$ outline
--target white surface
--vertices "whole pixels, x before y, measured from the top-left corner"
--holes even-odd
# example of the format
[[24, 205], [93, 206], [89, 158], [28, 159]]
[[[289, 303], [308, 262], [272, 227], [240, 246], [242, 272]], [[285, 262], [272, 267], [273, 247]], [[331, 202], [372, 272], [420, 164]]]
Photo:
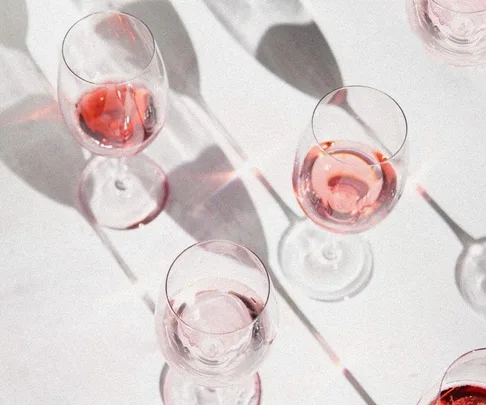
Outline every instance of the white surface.
[[[0, 403], [5, 404], [159, 404], [158, 377], [163, 362], [155, 343], [151, 315], [138, 296], [145, 289], [154, 300], [172, 258], [196, 239], [228, 237], [254, 247], [280, 276], [276, 256], [279, 237], [289, 224], [279, 207], [224, 143], [219, 145], [242, 176], [247, 192], [219, 151], [214, 162], [201, 152], [208, 148], [217, 153], [215, 129], [194, 102], [182, 94], [172, 93], [172, 108], [166, 128], [147, 152], [179, 183], [173, 185], [170, 209], [144, 228], [128, 232], [106, 232], [116, 249], [140, 281], [135, 289], [91, 228], [72, 205], [71, 191], [83, 162], [83, 154], [48, 107], [54, 102], [31, 57], [55, 88], [60, 43], [67, 28], [86, 12], [104, 7], [99, 1], [28, 1], [27, 48], [12, 50], [0, 44], [1, 73], [0, 130], [0, 268], [3, 279], [0, 289]], [[344, 83], [372, 85], [390, 93], [402, 105], [408, 118], [411, 159], [409, 188], [392, 214], [369, 234], [375, 253], [375, 274], [369, 286], [358, 296], [343, 303], [325, 304], [309, 300], [282, 279], [301, 307], [378, 404], [415, 404], [430, 378], [437, 375], [461, 352], [486, 344], [485, 321], [467, 307], [454, 284], [453, 271], [461, 246], [450, 230], [414, 190], [414, 181], [420, 181], [447, 212], [474, 237], [486, 235], [484, 113], [486, 82], [483, 68], [459, 69], [439, 64], [427, 55], [407, 24], [403, 1], [307, 1], [307, 5], [337, 59]], [[284, 201], [300, 215], [291, 190], [290, 177], [295, 146], [317, 100], [298, 91], [265, 69], [235, 41], [201, 1], [179, 0], [173, 2], [197, 53], [201, 94], [257, 166], [261, 168]], [[351, 404], [363, 403], [281, 299], [281, 325], [275, 348], [262, 370], [265, 404]], [[6, 22], [19, 8], [15, 0], [1, 0], [2, 5], [13, 4], [1, 18]], [[33, 114], [39, 106], [47, 107], [47, 118]], [[15, 113], [17, 108], [27, 113], [20, 124]], [[21, 37], [25, 28], [19, 23], [13, 31]]]

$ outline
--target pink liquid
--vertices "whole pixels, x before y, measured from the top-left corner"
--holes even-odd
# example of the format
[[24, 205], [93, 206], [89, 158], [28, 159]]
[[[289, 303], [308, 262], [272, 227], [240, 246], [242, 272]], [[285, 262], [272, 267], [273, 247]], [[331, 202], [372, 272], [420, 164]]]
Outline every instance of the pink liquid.
[[304, 212], [315, 222], [319, 225], [334, 232], [351, 233], [360, 232], [370, 228], [386, 216], [398, 199], [397, 190], [397, 176], [393, 167], [383, 156], [380, 152], [372, 150], [365, 145], [357, 143], [344, 141], [322, 142], [321, 147], [315, 146], [309, 151], [300, 167], [295, 169], [293, 181], [295, 194]]
[[262, 313], [264, 306], [263, 302], [253, 290], [240, 283], [225, 279], [200, 280], [192, 286], [181, 290], [171, 301], [172, 308], [177, 314], [177, 318], [169, 307], [164, 312], [157, 315], [157, 334], [166, 359], [170, 366], [178, 368], [181, 373], [189, 373], [191, 378], [198, 380], [203, 385], [224, 385], [243, 376], [252, 374], [264, 358], [275, 335], [274, 321], [266, 313]]
[[119, 149], [127, 149], [138, 150], [152, 138], [157, 132], [157, 118], [152, 95], [144, 86], [137, 84], [124, 84], [120, 85], [109, 83], [104, 86], [95, 89], [83, 95], [76, 104], [76, 109], [79, 119], [80, 128], [87, 138], [83, 145], [95, 153], [110, 155], [110, 150]]

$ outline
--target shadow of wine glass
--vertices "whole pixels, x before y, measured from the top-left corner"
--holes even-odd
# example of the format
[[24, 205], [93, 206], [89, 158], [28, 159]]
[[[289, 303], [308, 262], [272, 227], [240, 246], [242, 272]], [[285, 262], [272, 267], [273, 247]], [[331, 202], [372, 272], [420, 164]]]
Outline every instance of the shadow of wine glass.
[[165, 397], [164, 390], [165, 384], [169, 370], [169, 366], [165, 363], [161, 371], [161, 373], [159, 379], [159, 389], [160, 397], [163, 399]]
[[71, 137], [63, 123], [57, 104], [53, 98], [47, 95], [38, 94], [30, 97], [0, 112], [0, 128], [2, 132], [0, 152], [0, 158], [8, 168], [31, 187], [52, 200], [67, 206], [76, 207], [76, 182], [85, 165], [85, 160], [80, 148]]
[[199, 241], [211, 239], [226, 239], [243, 245], [254, 251], [264, 262], [268, 262], [268, 251], [264, 231], [252, 200], [243, 182], [221, 149], [215, 144], [204, 149], [195, 160], [181, 165], [167, 175], [171, 186], [171, 202], [167, 212], [183, 229], [195, 239]]
[[260, 42], [256, 51], [255, 58], [267, 69], [290, 85], [304, 93], [318, 99], [336, 88], [343, 86], [343, 81], [339, 67], [332, 51], [324, 36], [315, 22], [311, 22], [304, 24], [283, 24], [270, 27], [265, 33]]
[[199, 91], [200, 81], [198, 63], [196, 54], [190, 38], [178, 13], [168, 0], [155, 1], [151, 0], [131, 3], [123, 7], [121, 11], [131, 14], [145, 22], [151, 30], [156, 41], [161, 51], [166, 67], [170, 88], [178, 93], [188, 96], [199, 102], [202, 97]]
[[172, 93], [170, 99], [171, 107], [164, 130], [151, 151], [166, 169], [170, 190], [170, 201], [165, 212], [188, 234], [197, 241], [212, 239], [227, 239], [251, 248], [264, 261], [268, 260], [267, 243], [262, 225], [251, 196], [238, 170], [221, 148], [212, 138], [211, 133], [186, 105], [177, 94]]
[[456, 285], [465, 301], [471, 306], [473, 310], [483, 317], [486, 317], [486, 236], [478, 239], [474, 239], [468, 243], [463, 244], [463, 249], [457, 261], [455, 271], [455, 277]]
[[482, 316], [486, 316], [486, 237], [476, 238], [473, 237], [463, 229], [440, 206], [421, 185], [417, 184], [416, 190], [449, 227], [457, 237], [462, 246], [462, 250], [457, 260], [455, 270], [455, 279], [456, 285], [463, 298], [471, 307], [475, 311]]
[[[209, 145], [205, 143], [191, 161], [177, 167], [168, 173], [168, 179], [170, 186], [171, 199], [166, 212], [189, 234], [197, 240], [222, 238], [231, 240], [249, 247], [265, 262], [268, 258], [268, 251], [263, 229], [252, 201], [241, 179], [221, 149], [213, 143]], [[149, 26], [162, 52], [168, 74], [171, 90], [205, 104], [199, 91], [200, 79], [197, 57], [190, 38], [178, 13], [168, 0], [135, 2], [125, 6], [121, 10], [139, 18]], [[197, 133], [198, 129], [176, 124], [189, 118], [172, 105], [169, 114], [168, 127], [173, 123], [173, 135], [186, 146], [200, 144], [201, 132]], [[167, 162], [174, 157], [168, 155], [160, 157], [162, 162]]]
[[[20, 76], [30, 82], [19, 84], [18, 89], [10, 88], [13, 93], [21, 93], [25, 87], [38, 90], [36, 94], [21, 95], [16, 103], [0, 110], [0, 129], [2, 133], [0, 140], [0, 158], [9, 169], [33, 188], [54, 201], [70, 206], [75, 206], [74, 185], [86, 162], [80, 148], [69, 135], [64, 125], [55, 99], [46, 92], [48, 86], [37, 65], [30, 55], [26, 42], [29, 19], [25, 0], [16, 1], [8, 0], [2, 10], [4, 17], [0, 29], [0, 45], [10, 49], [3, 50], [1, 54], [6, 56], [6, 62], [17, 65], [14, 72], [4, 67], [4, 80], [16, 82]], [[12, 50], [19, 50], [22, 56]]]
[[18, 49], [27, 53], [27, 47], [25, 42], [28, 28], [28, 16], [26, 4], [24, 0], [8, 0], [2, 4], [2, 13], [3, 17], [0, 26], [0, 44], [10, 48]]
[[235, 0], [227, 2], [221, 2], [217, 0], [204, 0], [207, 6], [226, 29], [246, 51], [268, 70], [290, 85], [304, 93], [316, 98], [320, 98], [332, 90], [343, 86], [342, 76], [336, 59], [325, 37], [304, 6], [299, 0], [284, 0], [278, 3], [268, 0], [252, 3], [242, 0]]

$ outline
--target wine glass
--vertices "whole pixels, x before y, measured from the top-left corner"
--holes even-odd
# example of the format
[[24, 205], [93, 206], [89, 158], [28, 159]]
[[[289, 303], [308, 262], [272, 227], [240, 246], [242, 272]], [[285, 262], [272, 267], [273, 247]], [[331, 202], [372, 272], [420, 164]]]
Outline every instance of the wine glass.
[[160, 167], [147, 157], [138, 154], [153, 141], [164, 125], [167, 110], [168, 80], [162, 56], [150, 30], [142, 21], [130, 15], [116, 11], [106, 11], [88, 15], [77, 22], [66, 33], [62, 46], [62, 56], [58, 76], [58, 98], [63, 117], [71, 133], [80, 144], [95, 155], [85, 167], [79, 185], [79, 196], [82, 208], [93, 221], [101, 225], [117, 229], [130, 229], [149, 222], [161, 212], [167, 199], [168, 189], [166, 177]]
[[295, 157], [293, 173], [293, 185], [295, 196], [305, 214], [312, 222], [304, 220], [296, 222], [284, 234], [279, 245], [279, 259], [284, 274], [303, 288], [310, 297], [325, 301], [333, 301], [349, 298], [362, 290], [371, 278], [373, 263], [372, 253], [367, 241], [355, 234], [368, 230], [382, 220], [393, 208], [402, 194], [407, 174], [407, 123], [402, 109], [390, 96], [378, 90], [363, 86], [350, 86], [337, 89], [322, 98], [315, 107], [310, 125], [301, 137]]
[[482, 0], [407, 0], [407, 5], [409, 20], [411, 27], [421, 38], [426, 48], [432, 55], [440, 57], [447, 62], [455, 65], [466, 66], [484, 63], [486, 59], [486, 2]]
[[256, 371], [266, 356], [275, 337], [278, 317], [277, 308], [269, 275], [260, 259], [247, 248], [228, 241], [212, 240], [194, 244], [182, 252], [172, 264], [160, 292], [156, 313], [156, 332], [161, 349], [170, 368], [165, 374], [161, 389], [164, 404], [191, 405], [205, 404], [218, 405], [255, 405], [260, 403], [260, 379]]
[[457, 358], [446, 370], [441, 380], [430, 387], [426, 391], [419, 401], [417, 405], [481, 405], [486, 404], [486, 348], [480, 348], [466, 353]]

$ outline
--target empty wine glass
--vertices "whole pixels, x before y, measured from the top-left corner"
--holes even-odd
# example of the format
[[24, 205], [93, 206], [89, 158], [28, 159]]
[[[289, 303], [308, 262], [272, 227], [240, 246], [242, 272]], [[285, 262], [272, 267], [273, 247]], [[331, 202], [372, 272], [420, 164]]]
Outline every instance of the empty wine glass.
[[466, 353], [457, 358], [446, 370], [440, 381], [428, 388], [418, 403], [418, 405], [482, 405], [486, 404], [486, 348], [480, 348]]
[[255, 405], [260, 403], [260, 379], [256, 371], [266, 356], [275, 337], [278, 314], [270, 278], [264, 265], [256, 255], [245, 247], [226, 241], [213, 240], [198, 243], [186, 249], [175, 259], [168, 272], [165, 284], [161, 289], [156, 311], [156, 332], [161, 349], [170, 368], [164, 376], [161, 389], [164, 404], [191, 405], [203, 404], [220, 405]]
[[90, 160], [83, 173], [79, 187], [80, 204], [90, 218], [101, 225], [118, 229], [130, 229], [149, 222], [158, 215], [165, 205], [168, 192], [166, 178], [160, 167], [147, 157], [138, 154], [153, 141], [164, 125], [167, 107], [168, 81], [162, 57], [150, 30], [143, 22], [130, 15], [115, 11], [93, 13], [76, 22], [66, 33], [62, 46], [62, 55], [58, 77], [58, 98], [63, 117], [72, 135], [84, 147], [97, 156]]
[[439, 56], [450, 64], [468, 66], [486, 62], [486, 2], [482, 0], [407, 0], [408, 15], [411, 27], [421, 38], [426, 48], [432, 55]]
[[[306, 290], [311, 297], [326, 301], [345, 299], [361, 291], [371, 278], [373, 263], [371, 250], [365, 240], [356, 234], [367, 230], [382, 220], [394, 207], [402, 193], [407, 173], [407, 123], [402, 109], [390, 96], [373, 88], [361, 86], [350, 86], [334, 90], [319, 101], [313, 112], [311, 123], [300, 139], [295, 158], [293, 173], [293, 186], [295, 195], [303, 211], [315, 224], [305, 220], [297, 222], [288, 229], [281, 240], [279, 250], [280, 263], [284, 274]], [[341, 107], [350, 105], [351, 110]]]

